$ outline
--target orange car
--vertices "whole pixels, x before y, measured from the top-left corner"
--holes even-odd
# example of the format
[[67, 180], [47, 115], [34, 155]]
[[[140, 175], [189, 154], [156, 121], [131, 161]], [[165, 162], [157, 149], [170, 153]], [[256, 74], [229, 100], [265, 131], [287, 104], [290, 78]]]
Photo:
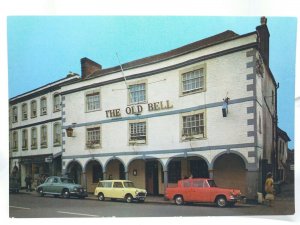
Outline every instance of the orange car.
[[189, 178], [191, 179], [178, 180], [178, 187], [167, 187], [165, 193], [165, 199], [174, 200], [177, 205], [181, 205], [185, 202], [196, 202], [215, 203], [218, 207], [233, 206], [237, 201], [241, 199], [241, 194], [240, 190], [234, 189], [221, 188], [216, 186], [214, 180], [205, 178], [193, 178], [195, 179]]

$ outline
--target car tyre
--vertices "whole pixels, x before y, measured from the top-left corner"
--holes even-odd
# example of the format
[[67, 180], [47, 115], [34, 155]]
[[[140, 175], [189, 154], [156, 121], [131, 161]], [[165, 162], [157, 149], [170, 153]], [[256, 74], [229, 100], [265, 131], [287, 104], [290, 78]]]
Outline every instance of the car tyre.
[[183, 205], [184, 204], [184, 200], [182, 196], [181, 195], [177, 195], [179, 196], [176, 196], [174, 200], [176, 205]]
[[62, 197], [65, 198], [70, 198], [70, 193], [68, 189], [64, 189], [62, 192]]
[[39, 192], [40, 196], [43, 197], [44, 195], [43, 188], [40, 188], [38, 192]]
[[98, 196], [98, 200], [100, 201], [104, 201], [105, 199], [104, 195], [101, 193], [99, 193]]
[[132, 195], [128, 194], [128, 196], [127, 194], [125, 198], [127, 203], [131, 203], [133, 199]]
[[226, 197], [222, 196], [221, 196], [217, 198], [216, 202], [217, 206], [223, 208], [221, 207], [226, 207], [227, 203]]

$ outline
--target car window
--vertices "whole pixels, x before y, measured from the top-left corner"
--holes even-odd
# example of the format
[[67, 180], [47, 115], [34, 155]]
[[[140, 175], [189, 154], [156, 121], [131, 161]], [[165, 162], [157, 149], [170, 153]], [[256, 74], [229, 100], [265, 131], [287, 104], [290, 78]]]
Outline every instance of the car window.
[[217, 187], [217, 186], [214, 181], [215, 180], [208, 180], [208, 183], [210, 187]]
[[53, 181], [53, 183], [58, 183], [58, 178], [54, 178]]
[[111, 188], [112, 186], [112, 182], [99, 182], [98, 185], [98, 187]]
[[61, 182], [63, 183], [67, 183], [74, 184], [74, 183], [73, 179], [67, 178], [61, 178]]
[[193, 183], [193, 187], [195, 187], [202, 188], [203, 186], [203, 182], [204, 184], [203, 180], [194, 180]]
[[190, 187], [191, 186], [191, 182], [189, 180], [185, 180], [184, 182], [183, 180], [183, 187]]
[[124, 182], [124, 187], [129, 188], [134, 188], [135, 187], [133, 182]]
[[51, 176], [50, 179], [49, 177], [45, 183], [52, 183], [53, 182], [53, 178]]
[[114, 183], [113, 187], [116, 188], [123, 188], [122, 182], [114, 182]]
[[209, 188], [209, 185], [207, 181], [204, 181], [203, 187], [207, 188], [208, 186]]

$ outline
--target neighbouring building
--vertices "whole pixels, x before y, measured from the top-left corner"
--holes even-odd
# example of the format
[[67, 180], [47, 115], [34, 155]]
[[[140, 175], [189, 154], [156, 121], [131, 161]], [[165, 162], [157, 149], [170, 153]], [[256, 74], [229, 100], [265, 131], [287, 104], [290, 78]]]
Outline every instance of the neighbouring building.
[[62, 116], [60, 91], [61, 85], [73, 82], [79, 78], [79, 76], [70, 74], [67, 77], [12, 98], [9, 101], [9, 120], [10, 154], [9, 162], [10, 176], [15, 176], [19, 178], [22, 187], [25, 187], [25, 176], [30, 174], [33, 179], [33, 187], [35, 187], [39, 181], [40, 176], [56, 175], [61, 174], [62, 166], [61, 157], [62, 153], [61, 120]]
[[249, 198], [256, 198], [257, 192], [262, 190], [265, 174], [272, 166], [276, 147], [277, 125], [277, 84], [269, 66], [269, 34], [266, 18], [262, 17], [260, 26], [250, 33], [239, 35], [229, 30], [211, 37], [159, 54], [129, 62], [115, 67], [103, 69], [101, 65], [87, 58], [81, 59], [82, 79], [69, 85], [64, 85], [61, 90], [62, 107], [62, 171], [87, 187], [88, 191], [92, 192], [100, 179], [130, 179], [139, 187], [146, 188], [149, 194], [163, 194], [166, 186], [176, 185], [177, 180], [186, 176], [201, 177], [213, 177], [219, 186], [239, 188]]
[[276, 174], [275, 172], [276, 179], [277, 181], [282, 183], [287, 181], [288, 179], [288, 174], [290, 169], [288, 165], [288, 154], [289, 150], [288, 147], [288, 143], [290, 140], [290, 139], [286, 132], [284, 131], [279, 128], [277, 128], [278, 141], [277, 142], [277, 151], [276, 156], [277, 154]]

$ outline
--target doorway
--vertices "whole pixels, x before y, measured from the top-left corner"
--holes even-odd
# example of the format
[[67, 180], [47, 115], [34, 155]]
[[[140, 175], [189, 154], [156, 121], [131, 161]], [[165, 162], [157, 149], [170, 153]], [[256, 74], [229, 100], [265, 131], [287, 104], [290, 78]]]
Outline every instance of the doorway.
[[146, 164], [146, 189], [148, 194], [153, 195], [158, 195], [159, 193], [158, 168], [158, 162], [156, 161], [147, 161]]

